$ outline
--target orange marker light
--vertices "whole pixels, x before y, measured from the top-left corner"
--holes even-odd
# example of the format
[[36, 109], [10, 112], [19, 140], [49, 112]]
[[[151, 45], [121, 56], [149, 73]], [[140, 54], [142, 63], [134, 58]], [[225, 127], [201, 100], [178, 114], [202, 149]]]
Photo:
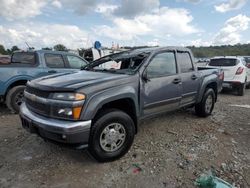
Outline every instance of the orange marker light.
[[82, 107], [74, 107], [73, 110], [73, 118], [76, 120], [80, 118], [80, 114], [81, 114]]

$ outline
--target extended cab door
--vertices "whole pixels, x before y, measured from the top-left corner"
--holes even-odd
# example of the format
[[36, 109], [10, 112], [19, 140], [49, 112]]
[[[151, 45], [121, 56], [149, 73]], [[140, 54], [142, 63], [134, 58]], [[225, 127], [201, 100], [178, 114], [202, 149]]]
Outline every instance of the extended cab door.
[[182, 93], [181, 106], [184, 106], [190, 104], [195, 103], [199, 87], [199, 83], [200, 84], [198, 72], [196, 71], [194, 66], [192, 60], [190, 52], [182, 51], [178, 51], [177, 54], [177, 60], [181, 74], [180, 75], [182, 83]]
[[143, 103], [143, 111], [145, 116], [161, 112], [175, 109], [179, 107], [179, 103], [181, 98], [181, 84], [180, 78], [178, 74], [176, 62], [175, 51], [168, 51], [166, 52], [162, 52], [157, 54], [151, 59], [149, 64], [145, 70], [142, 83], [141, 95]]

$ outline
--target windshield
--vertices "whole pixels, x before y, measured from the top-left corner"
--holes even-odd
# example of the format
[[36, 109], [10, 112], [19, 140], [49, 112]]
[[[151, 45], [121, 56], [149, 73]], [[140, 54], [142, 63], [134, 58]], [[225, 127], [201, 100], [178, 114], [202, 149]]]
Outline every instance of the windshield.
[[237, 64], [237, 59], [221, 58], [219, 59], [211, 59], [210, 64], [209, 62], [209, 66], [236, 66]]
[[128, 52], [121, 52], [123, 53], [109, 55], [99, 59], [84, 67], [83, 66], [83, 70], [99, 71], [115, 73], [122, 74], [133, 74], [138, 68], [142, 63], [145, 58], [149, 56], [149, 53], [144, 53], [146, 52], [135, 54], [131, 54]]

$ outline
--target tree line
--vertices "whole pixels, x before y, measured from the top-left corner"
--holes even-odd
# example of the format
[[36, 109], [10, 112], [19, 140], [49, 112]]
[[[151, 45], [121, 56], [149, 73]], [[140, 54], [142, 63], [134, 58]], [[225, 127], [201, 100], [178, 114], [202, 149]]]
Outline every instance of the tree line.
[[[10, 55], [15, 51], [17, 51], [21, 49], [17, 46], [13, 46], [9, 49], [6, 49], [1, 43], [0, 46], [0, 54], [5, 55]], [[42, 48], [42, 50], [49, 50], [64, 51], [68, 51], [68, 49], [62, 44], [58, 44], [53, 47], [54, 48], [46, 47]], [[28, 49], [34, 49], [33, 47], [29, 47]]]
[[[200, 58], [207, 58], [217, 56], [250, 56], [250, 44], [238, 44], [236, 45], [228, 45], [216, 46], [202, 47], [188, 46], [189, 49], [191, 49], [195, 57]], [[11, 54], [15, 51], [19, 50], [19, 48], [18, 46], [14, 46], [9, 49], [5, 49], [5, 47], [4, 46], [0, 44], [0, 54], [6, 55], [10, 55]], [[41, 49], [45, 50], [49, 50], [64, 51], [68, 51], [68, 48], [62, 44], [58, 44], [53, 47], [46, 47]], [[126, 49], [132, 49], [139, 48], [141, 47], [122, 47]], [[82, 52], [83, 48], [82, 49], [78, 49], [80, 53]], [[142, 46], [145, 47], [149, 47], [147, 46]], [[35, 49], [33, 48], [32, 48], [30, 49]]]
[[216, 56], [250, 56], [250, 44], [239, 44], [235, 45], [228, 45], [218, 46], [200, 47], [191, 46], [187, 47], [190, 48], [193, 53], [195, 57], [200, 58], [204, 58], [208, 57], [208, 58]]

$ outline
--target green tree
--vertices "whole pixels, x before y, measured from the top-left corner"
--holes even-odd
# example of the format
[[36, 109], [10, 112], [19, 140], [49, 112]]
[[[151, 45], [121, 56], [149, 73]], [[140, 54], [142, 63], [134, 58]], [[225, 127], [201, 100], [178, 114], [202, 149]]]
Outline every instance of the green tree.
[[68, 51], [66, 47], [62, 44], [58, 44], [53, 47], [53, 49], [57, 51]]
[[41, 49], [43, 50], [52, 50], [52, 48], [46, 47], [44, 48]]
[[21, 50], [17, 47], [19, 46], [12, 46], [11, 51], [13, 53], [15, 51]]
[[7, 51], [6, 51], [4, 46], [0, 44], [0, 54], [6, 55], [7, 53]]

